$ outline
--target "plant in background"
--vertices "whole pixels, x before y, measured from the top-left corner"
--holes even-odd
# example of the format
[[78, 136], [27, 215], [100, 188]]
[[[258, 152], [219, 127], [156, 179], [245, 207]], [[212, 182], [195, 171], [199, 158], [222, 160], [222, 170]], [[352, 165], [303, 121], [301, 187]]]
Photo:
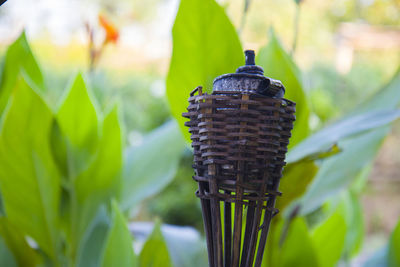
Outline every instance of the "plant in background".
[[[154, 131], [137, 147], [126, 147], [118, 105], [114, 104], [105, 110], [99, 110], [90, 90], [86, 86], [82, 75], [78, 74], [68, 87], [56, 108], [52, 108], [45, 100], [49, 90], [28, 45], [24, 33], [8, 48], [4, 59], [0, 87], [1, 118], [0, 137], [0, 189], [1, 195], [0, 218], [0, 266], [148, 266], [157, 262], [172, 263], [158, 223], [140, 251], [134, 252], [131, 235], [124, 213], [129, 214], [144, 199], [158, 192], [169, 183], [175, 174], [184, 143], [174, 122], [169, 122]], [[164, 148], [160, 153], [159, 148]]]
[[95, 32], [93, 27], [88, 23], [86, 23], [86, 30], [88, 35], [89, 43], [89, 71], [92, 72], [96, 66], [107, 44], [111, 43], [116, 44], [119, 39], [119, 31], [117, 27], [110, 22], [108, 18], [102, 14], [98, 14], [98, 20], [99, 24], [104, 31], [105, 32], [105, 36], [99, 47], [96, 47], [95, 40]]

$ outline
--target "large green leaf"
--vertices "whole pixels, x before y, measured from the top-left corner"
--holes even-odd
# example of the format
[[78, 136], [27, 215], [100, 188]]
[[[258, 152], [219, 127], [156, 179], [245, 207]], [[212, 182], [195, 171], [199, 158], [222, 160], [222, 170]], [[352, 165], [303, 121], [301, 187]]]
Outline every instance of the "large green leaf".
[[112, 225], [108, 235], [107, 240], [105, 244], [104, 256], [102, 266], [105, 267], [124, 266], [131, 267], [138, 266], [136, 257], [134, 253], [132, 240], [130, 232], [127, 226], [127, 223], [123, 215], [119, 209], [117, 204], [114, 200], [112, 203], [112, 210], [113, 214]]
[[309, 128], [308, 121], [310, 112], [301, 81], [301, 74], [291, 58], [286, 52], [271, 29], [270, 40], [267, 46], [261, 48], [257, 58], [257, 64], [261, 65], [264, 69], [265, 75], [275, 79], [281, 80], [286, 89], [285, 98], [296, 102], [296, 119], [290, 140], [289, 147], [292, 147], [298, 143], [309, 134]]
[[153, 231], [145, 243], [140, 254], [139, 258], [139, 262], [140, 262], [139, 266], [144, 267], [157, 267], [161, 266], [166, 267], [172, 267], [172, 264], [168, 249], [161, 231], [159, 222], [155, 224]]
[[312, 240], [314, 244], [320, 265], [325, 267], [336, 266], [336, 265], [340, 258], [345, 244], [346, 228], [346, 224], [342, 214], [338, 210], [331, 215], [328, 219], [314, 229], [312, 236]]
[[264, 252], [264, 256], [262, 264], [263, 267], [288, 267], [292, 266], [307, 267], [318, 267], [319, 265], [316, 250], [311, 239], [307, 225], [303, 217], [295, 217], [290, 223], [282, 218], [275, 219], [273, 220], [269, 231], [266, 248]]
[[211, 91], [213, 79], [222, 74], [234, 72], [237, 67], [243, 65], [244, 61], [242, 48], [237, 34], [229, 19], [226, 15], [222, 7], [217, 4], [214, 0], [181, 0], [180, 5], [172, 32], [173, 38], [173, 49], [169, 72], [167, 78], [167, 93], [168, 99], [173, 116], [177, 119], [187, 141], [190, 141], [189, 134], [186, 127], [184, 127], [184, 120], [181, 114], [186, 111], [188, 104], [187, 100], [191, 91], [196, 87], [200, 85], [204, 86], [209, 93]]
[[[174, 267], [202, 267], [207, 266], [208, 262], [207, 251], [205, 241], [198, 231], [192, 227], [186, 226], [166, 225], [162, 225], [161, 230], [163, 236], [167, 245], [170, 257]], [[150, 235], [153, 229], [155, 224], [151, 222], [133, 222], [128, 226], [135, 237], [135, 242], [140, 244], [145, 242]]]
[[318, 169], [314, 161], [305, 159], [301, 161], [289, 164], [285, 167], [283, 172], [283, 176], [280, 183], [279, 190], [283, 192], [282, 196], [277, 199], [276, 207], [281, 211], [285, 209], [291, 202], [302, 195], [306, 191], [307, 187], [317, 173]]
[[285, 240], [281, 248], [280, 257], [280, 262], [279, 266], [286, 267], [296, 266], [299, 267], [314, 267], [319, 266], [316, 251], [320, 248], [316, 249], [314, 248], [313, 243], [308, 232], [308, 229], [304, 219], [301, 217], [296, 217], [291, 223]]
[[3, 68], [3, 72], [1, 76], [0, 89], [0, 117], [3, 112], [6, 106], [10, 96], [11, 92], [14, 87], [17, 80], [18, 75], [23, 72], [37, 88], [44, 90], [45, 86], [43, 77], [29, 46], [26, 37], [25, 32], [22, 32], [18, 39], [12, 44], [8, 48], [5, 56], [5, 60]]
[[325, 128], [314, 134], [293, 148], [287, 155], [287, 162], [295, 162], [303, 158], [317, 153], [323, 151], [325, 151], [331, 147], [341, 139], [367, 131], [387, 124], [400, 117], [400, 110], [379, 110], [377, 111], [372, 111], [346, 118]]
[[400, 253], [399, 255], [400, 249], [400, 219], [397, 225], [393, 231], [389, 242], [388, 251], [388, 258], [387, 263], [388, 261], [388, 267], [396, 267], [400, 266]]
[[128, 210], [136, 205], [145, 198], [157, 193], [167, 185], [173, 178], [177, 170], [181, 154], [185, 146], [183, 138], [175, 121], [170, 121], [155, 130], [146, 137], [141, 145], [137, 147], [131, 147], [127, 149], [124, 167], [122, 190], [122, 206], [124, 210]]
[[24, 233], [32, 237], [38, 244], [51, 258], [55, 259], [58, 240], [58, 209], [60, 190], [60, 177], [51, 154], [49, 140], [53, 118], [53, 114], [40, 96], [30, 88], [24, 80], [19, 79], [16, 85], [15, 92], [3, 121], [0, 136], [0, 187], [7, 217], [14, 226], [18, 228]]
[[[339, 147], [344, 151], [323, 161], [316, 177], [301, 200], [302, 206], [301, 212], [304, 214], [313, 211], [318, 207], [329, 197], [345, 188], [353, 182], [366, 166], [367, 168], [374, 158], [383, 140], [391, 128], [387, 125], [366, 132], [339, 142]], [[361, 106], [366, 107], [376, 114], [389, 114], [393, 112], [392, 110], [398, 106], [400, 102], [400, 86], [399, 73], [397, 72], [391, 82], [380, 90], [376, 95]], [[361, 114], [365, 110], [360, 107], [360, 111], [356, 110], [352, 114]], [[353, 115], [351, 118], [363, 116], [364, 115]], [[383, 121], [389, 122], [391, 118], [387, 118]], [[397, 115], [398, 111], [394, 111], [393, 115]], [[365, 121], [366, 125], [371, 124]], [[393, 98], [389, 101], [385, 101], [391, 98]], [[311, 145], [315, 145], [314, 141]]]
[[81, 234], [85, 229], [88, 223], [92, 218], [98, 206], [109, 202], [110, 199], [118, 197], [121, 180], [122, 164], [122, 140], [118, 109], [116, 106], [107, 114], [103, 122], [101, 135], [97, 151], [90, 165], [87, 169], [80, 173], [74, 182], [74, 191], [77, 203], [77, 211], [79, 223], [78, 229], [78, 234]]
[[[93, 98], [91, 97], [90, 92], [86, 86], [82, 77], [79, 73], [72, 82], [62, 99], [61, 105], [57, 113], [57, 122], [62, 134], [65, 138], [66, 146], [66, 156], [60, 155], [56, 158], [63, 157], [60, 161], [61, 165], [67, 165], [61, 167], [67, 172], [67, 176], [73, 179], [84, 169], [85, 169], [95, 153], [97, 148], [98, 138], [98, 118], [95, 107]], [[58, 153], [62, 144], [58, 144], [55, 148], [55, 153]]]
[[[0, 236], [4, 241], [10, 251], [14, 256], [19, 266], [34, 267], [38, 262], [38, 256], [34, 250], [29, 246], [23, 233], [19, 229], [12, 225], [6, 217], [0, 217]], [[8, 266], [10, 265], [5, 265], [0, 264], [0, 266]]]
[[344, 253], [344, 258], [348, 260], [358, 252], [362, 244], [364, 236], [364, 227], [363, 212], [361, 204], [358, 195], [351, 190], [343, 193], [343, 199], [341, 204], [339, 207], [343, 212], [346, 223], [346, 228], [347, 228], [345, 240]]
[[86, 230], [85, 234], [79, 243], [75, 266], [80, 267], [97, 267], [101, 266], [102, 262], [103, 254], [108, 233], [111, 227], [111, 219], [107, 210], [106, 205], [102, 205], [94, 212], [96, 213]]
[[320, 167], [319, 171], [300, 202], [302, 206], [301, 213], [304, 214], [308, 213], [316, 209], [330, 197], [334, 194], [339, 192], [347, 187], [356, 179], [358, 175], [374, 158], [384, 138], [387, 134], [389, 130], [389, 127], [383, 127], [368, 132], [356, 137], [347, 139], [339, 142], [339, 145], [344, 151], [325, 160]]

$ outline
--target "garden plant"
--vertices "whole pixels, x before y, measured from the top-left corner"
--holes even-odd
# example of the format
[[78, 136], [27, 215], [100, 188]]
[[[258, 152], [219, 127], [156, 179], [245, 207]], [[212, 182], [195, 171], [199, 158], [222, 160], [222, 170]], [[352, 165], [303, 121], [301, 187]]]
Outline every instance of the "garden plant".
[[[181, 114], [186, 111], [189, 92], [201, 84], [206, 92], [211, 92], [213, 79], [224, 73], [231, 73], [244, 62], [242, 45], [239, 34], [221, 6], [214, 0], [181, 0], [172, 31], [173, 47], [168, 74], [165, 78], [170, 115], [165, 115], [169, 120], [149, 133], [138, 146], [128, 145], [125, 119], [136, 114], [129, 114], [130, 107], [117, 101], [101, 106], [91, 73], [70, 74], [71, 79], [61, 96], [56, 97], [34, 56], [24, 32], [3, 53], [0, 74], [0, 266], [164, 266], [207, 266], [207, 258], [204, 240], [189, 240], [183, 235], [173, 235], [158, 219], [143, 243], [132, 232], [130, 221], [137, 220], [141, 205], [170, 185], [179, 172], [181, 161], [190, 169], [190, 139]], [[259, 50], [256, 62], [263, 67], [268, 76], [282, 81], [286, 88], [285, 97], [296, 102], [296, 118], [279, 190], [284, 193], [275, 204], [280, 211], [271, 224], [262, 266], [277, 267], [295, 266], [320, 267], [348, 264], [360, 251], [364, 238], [364, 224], [360, 198], [363, 193], [372, 163], [392, 125], [400, 116], [400, 71], [396, 72], [391, 81], [362, 103], [336, 120], [313, 132], [309, 125], [312, 109], [304, 89], [301, 71], [279, 40], [279, 34], [271, 28], [268, 34], [268, 43]], [[400, 266], [400, 221], [393, 231], [385, 247], [373, 254], [363, 266]], [[183, 172], [191, 182], [192, 173]]]

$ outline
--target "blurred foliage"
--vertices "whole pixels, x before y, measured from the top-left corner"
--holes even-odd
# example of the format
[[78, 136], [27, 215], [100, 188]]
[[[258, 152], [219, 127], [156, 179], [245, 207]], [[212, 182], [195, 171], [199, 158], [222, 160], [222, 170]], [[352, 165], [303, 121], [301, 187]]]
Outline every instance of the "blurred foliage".
[[[155, 260], [153, 253], [149, 253], [147, 247], [162, 249], [165, 255], [159, 261], [169, 257], [167, 246], [163, 240], [158, 225], [148, 240], [139, 256], [135, 255], [132, 244], [132, 239], [123, 210], [128, 212], [137, 207], [142, 200], [156, 193], [168, 184], [175, 174], [185, 144], [175, 122], [170, 122], [151, 133], [140, 146], [126, 148], [123, 133], [123, 124], [120, 118], [120, 111], [117, 104], [109, 105], [107, 109], [100, 108], [90, 89], [86, 85], [83, 77], [79, 74], [70, 83], [58, 104], [48, 105], [46, 99], [47, 91], [43, 85], [44, 80], [23, 33], [8, 49], [4, 61], [0, 91], [4, 107], [1, 114], [0, 143], [0, 185], [1, 199], [0, 234], [0, 253], [3, 266], [122, 266], [148, 266], [148, 262]], [[127, 150], [127, 156], [123, 157], [123, 150]], [[162, 152], [157, 149], [164, 146]], [[158, 161], [155, 156], [161, 157]]]
[[[197, 185], [189, 178], [192, 174], [190, 151], [186, 149], [178, 125], [188, 142], [189, 138], [181, 113], [186, 109], [189, 92], [200, 84], [210, 93], [213, 79], [220, 74], [232, 72], [243, 63], [242, 44], [235, 27], [240, 29], [241, 38], [252, 43], [267, 43], [258, 53], [257, 63], [263, 66], [267, 76], [282, 80], [286, 87], [286, 97], [297, 102], [297, 119], [281, 184], [282, 197], [276, 202], [281, 213], [273, 220], [264, 257], [263, 266], [332, 266], [349, 263], [362, 248], [365, 232], [360, 200], [371, 164], [390, 129], [390, 123], [400, 116], [397, 108], [400, 102], [400, 76], [398, 71], [386, 86], [381, 87], [389, 78], [392, 65], [397, 64], [390, 54], [368, 52], [356, 53], [352, 69], [347, 74], [339, 74], [332, 66], [331, 59], [317, 58], [311, 67], [306, 65], [324, 51], [333, 52], [328, 45], [326, 31], [338, 28], [343, 21], [364, 20], [372, 24], [399, 25], [398, 1], [303, 1], [300, 22], [312, 27], [301, 28], [297, 54], [289, 55], [285, 49], [292, 41], [292, 20], [294, 9], [287, 8], [291, 2], [294, 8], [299, 1], [221, 1], [223, 8], [214, 0], [181, 0], [173, 31], [173, 52], [166, 81], [167, 99], [163, 96], [165, 80], [157, 73], [144, 74], [98, 69], [87, 75], [79, 75], [63, 90], [70, 76], [61, 60], [44, 66], [43, 76], [23, 33], [7, 50], [4, 56], [0, 84], [0, 266], [204, 266], [205, 243], [188, 242], [185, 235], [166, 233], [158, 222], [140, 250], [132, 250], [127, 218], [148, 219], [160, 216], [164, 222], [175, 224], [191, 224], [202, 230], [199, 202], [194, 195]], [[399, 224], [387, 245], [369, 260], [365, 266], [398, 266]], [[142, 22], [151, 19], [158, 14], [153, 7], [161, 0], [125, 2], [130, 8], [129, 17]], [[62, 59], [78, 58], [81, 65], [83, 56], [75, 50], [64, 53], [54, 51], [48, 55]], [[315, 44], [306, 58], [298, 52], [307, 49], [311, 43]], [[261, 34], [272, 24], [278, 33]], [[106, 10], [116, 13], [114, 4], [104, 3]], [[39, 45], [42, 51], [50, 51], [48, 43]], [[301, 62], [309, 68], [299, 68], [295, 62]], [[169, 121], [170, 111], [178, 122]], [[320, 10], [311, 14], [311, 5]], [[226, 13], [231, 13], [232, 23]]]

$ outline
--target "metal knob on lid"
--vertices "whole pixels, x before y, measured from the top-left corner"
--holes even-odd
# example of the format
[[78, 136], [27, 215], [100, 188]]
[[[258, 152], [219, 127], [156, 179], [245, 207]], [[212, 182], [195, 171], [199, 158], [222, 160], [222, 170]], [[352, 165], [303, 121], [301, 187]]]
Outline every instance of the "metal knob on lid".
[[285, 90], [284, 86], [280, 81], [269, 78], [264, 76], [264, 72], [263, 68], [255, 64], [255, 54], [253, 50], [245, 50], [245, 65], [238, 68], [235, 73], [225, 74], [218, 77], [214, 80], [213, 85], [213, 92], [222, 92], [231, 91], [244, 92], [258, 94], [270, 97], [280, 98], [284, 96]]

